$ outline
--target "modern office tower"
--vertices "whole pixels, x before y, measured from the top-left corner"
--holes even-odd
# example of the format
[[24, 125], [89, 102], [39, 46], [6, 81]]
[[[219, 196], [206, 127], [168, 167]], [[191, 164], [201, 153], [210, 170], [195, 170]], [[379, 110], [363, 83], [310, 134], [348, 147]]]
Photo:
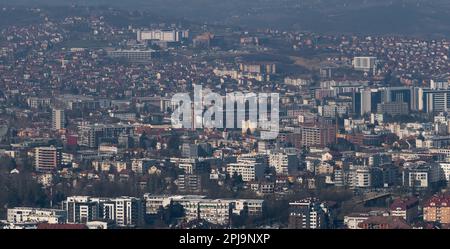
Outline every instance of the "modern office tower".
[[419, 109], [422, 111], [427, 113], [446, 112], [450, 110], [450, 90], [439, 90], [423, 89], [422, 94], [422, 109]]
[[419, 87], [414, 87], [412, 88], [411, 105], [411, 110], [416, 111], [422, 111], [423, 109], [423, 88]]
[[35, 148], [35, 167], [37, 171], [43, 172], [47, 172], [55, 170], [60, 166], [62, 158], [62, 153], [60, 148], [57, 148], [52, 146], [50, 147], [39, 147]]
[[397, 103], [402, 102], [407, 103], [409, 108], [413, 110], [413, 88], [409, 87], [388, 87], [385, 89], [385, 93], [383, 101], [385, 103]]
[[60, 130], [65, 128], [65, 111], [62, 109], [53, 109], [52, 112], [52, 128], [56, 130]]
[[382, 90], [376, 89], [362, 89], [358, 92], [353, 93], [353, 113], [357, 115], [362, 115], [370, 113], [375, 113], [377, 110], [377, 106], [378, 104], [383, 102], [383, 96], [384, 94]]
[[363, 71], [365, 72], [369, 72], [373, 71], [376, 67], [377, 58], [375, 57], [354, 57], [353, 62], [353, 66], [355, 70]]
[[432, 79], [430, 82], [430, 88], [433, 89], [442, 89], [446, 90], [449, 89], [449, 81], [446, 79], [439, 79], [441, 80]]

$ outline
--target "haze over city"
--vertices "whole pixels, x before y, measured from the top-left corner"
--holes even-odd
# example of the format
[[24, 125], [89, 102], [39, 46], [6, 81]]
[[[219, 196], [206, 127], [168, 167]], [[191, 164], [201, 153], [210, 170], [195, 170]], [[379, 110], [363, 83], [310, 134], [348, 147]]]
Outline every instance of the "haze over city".
[[[450, 2], [442, 0], [153, 0], [108, 1], [0, 0], [0, 190], [0, 229], [163, 229], [176, 230], [235, 229], [237, 233], [229, 238], [234, 245], [266, 244], [273, 240], [272, 230], [361, 229], [448, 229], [450, 222], [450, 60]], [[224, 232], [225, 240], [207, 235], [177, 235], [176, 243], [209, 246], [229, 240]]]

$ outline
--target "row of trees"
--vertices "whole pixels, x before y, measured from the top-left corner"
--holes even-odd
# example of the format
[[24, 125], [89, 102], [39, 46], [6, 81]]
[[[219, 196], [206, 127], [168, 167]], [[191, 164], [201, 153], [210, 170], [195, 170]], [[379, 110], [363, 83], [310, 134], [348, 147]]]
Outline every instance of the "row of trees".
[[[5, 217], [7, 208], [19, 206], [27, 206], [46, 207], [49, 203], [49, 199], [47, 193], [42, 187], [32, 176], [31, 168], [23, 165], [21, 167], [17, 167], [15, 160], [8, 157], [0, 157], [0, 217]], [[20, 168], [20, 173], [12, 173], [11, 171], [16, 168]]]

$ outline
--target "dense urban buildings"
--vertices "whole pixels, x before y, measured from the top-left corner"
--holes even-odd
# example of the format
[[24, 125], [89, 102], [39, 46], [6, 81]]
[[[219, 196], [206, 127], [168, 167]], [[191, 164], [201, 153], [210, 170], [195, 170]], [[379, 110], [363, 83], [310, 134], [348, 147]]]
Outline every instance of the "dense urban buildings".
[[[91, 229], [190, 228], [355, 229], [445, 229], [450, 227], [449, 193], [450, 185], [450, 39], [445, 36], [398, 35], [394, 32], [325, 32], [295, 25], [288, 28], [282, 26], [264, 27], [264, 21], [242, 25], [242, 20], [269, 10], [276, 12], [289, 7], [292, 1], [284, 1], [282, 7], [270, 5], [272, 1], [261, 1], [258, 7], [215, 22], [165, 18], [174, 12], [163, 12], [156, 16], [143, 10], [133, 11], [122, 9], [63, 5], [57, 16], [52, 8], [0, 6], [0, 190], [0, 229], [43, 229], [62, 228]], [[242, 101], [226, 101], [231, 96], [243, 96]], [[305, 7], [299, 3], [289, 11]]]

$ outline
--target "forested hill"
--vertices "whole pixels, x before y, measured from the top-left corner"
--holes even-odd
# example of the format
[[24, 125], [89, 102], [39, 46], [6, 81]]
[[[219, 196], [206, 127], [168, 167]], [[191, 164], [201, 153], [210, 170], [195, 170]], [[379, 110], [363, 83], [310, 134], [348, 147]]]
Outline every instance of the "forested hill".
[[146, 10], [168, 20], [185, 20], [248, 27], [294, 29], [321, 32], [345, 33], [384, 34], [396, 34], [434, 36], [450, 36], [450, 1], [444, 0], [307, 0], [130, 0], [124, 1], [116, 0], [0, 0], [0, 5], [21, 5], [30, 6], [53, 5], [87, 5], [108, 6], [138, 10]]

